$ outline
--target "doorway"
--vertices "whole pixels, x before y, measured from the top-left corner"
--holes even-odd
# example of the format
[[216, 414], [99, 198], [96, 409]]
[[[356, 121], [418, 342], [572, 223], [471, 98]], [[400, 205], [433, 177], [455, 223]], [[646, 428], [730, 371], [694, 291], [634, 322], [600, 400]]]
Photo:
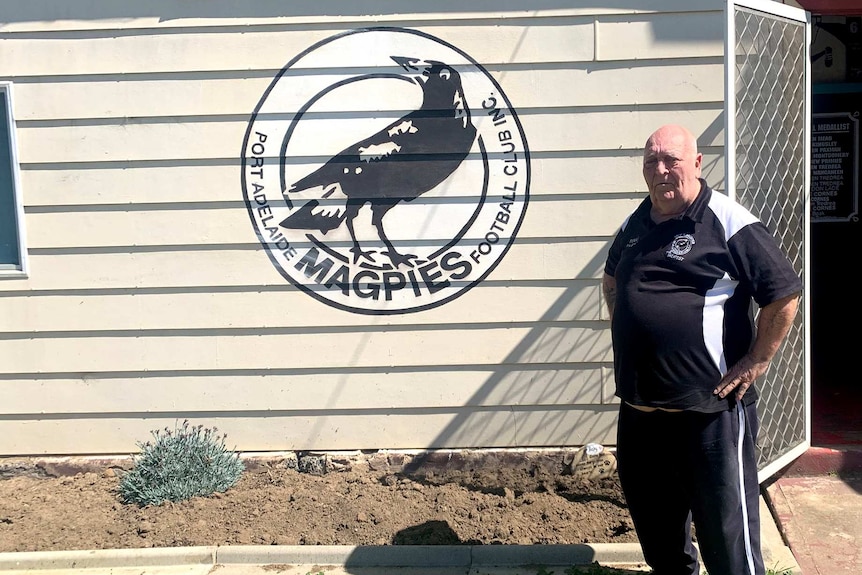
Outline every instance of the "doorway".
[[810, 272], [811, 346], [811, 443], [815, 446], [837, 446], [862, 445], [862, 378], [859, 374], [860, 332], [862, 328], [862, 306], [855, 283], [857, 268], [862, 267], [862, 224], [860, 220], [859, 188], [862, 181], [862, 158], [860, 154], [862, 129], [862, 16], [812, 14], [812, 99]]

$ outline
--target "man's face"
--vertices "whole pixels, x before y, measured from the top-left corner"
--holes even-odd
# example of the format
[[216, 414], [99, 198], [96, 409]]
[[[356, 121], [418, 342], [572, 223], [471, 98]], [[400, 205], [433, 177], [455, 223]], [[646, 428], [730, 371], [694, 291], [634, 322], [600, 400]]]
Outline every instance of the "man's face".
[[690, 134], [672, 127], [660, 129], [652, 135], [645, 146], [643, 164], [643, 173], [654, 209], [658, 214], [669, 216], [681, 214], [694, 200], [700, 192], [700, 182], [702, 155], [696, 151], [696, 143]]

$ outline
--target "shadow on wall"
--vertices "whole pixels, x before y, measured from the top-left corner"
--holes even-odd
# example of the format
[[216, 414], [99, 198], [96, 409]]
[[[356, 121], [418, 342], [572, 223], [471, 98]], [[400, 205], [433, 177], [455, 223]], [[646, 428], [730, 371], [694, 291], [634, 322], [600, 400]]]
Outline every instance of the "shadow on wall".
[[[572, 394], [569, 377], [555, 377], [555, 369], [572, 369], [566, 363], [576, 349], [579, 362], [585, 362], [598, 373], [604, 363], [610, 360], [610, 343], [606, 322], [584, 322], [588, 327], [572, 331], [568, 325], [556, 325], [562, 318], [571, 317], [573, 303], [579, 295], [580, 288], [570, 286], [545, 312], [530, 331], [507, 356], [465, 405], [437, 435], [429, 447], [454, 447], [460, 444], [459, 437], [518, 436], [518, 429], [527, 418], [529, 407], [519, 408], [526, 393], [548, 401], [542, 407], [548, 411], [541, 421], [529, 421], [529, 429], [542, 429], [548, 445], [574, 445], [592, 441], [601, 442], [612, 436], [617, 408], [616, 404], [602, 404], [585, 401], [577, 406], [560, 399]], [[505, 421], [498, 417], [475, 418], [475, 406], [489, 405], [508, 406], [510, 410]], [[602, 249], [585, 266], [579, 277], [597, 277], [602, 273], [606, 253]], [[521, 365], [549, 365], [551, 374], [547, 377], [532, 371], [518, 373], [511, 367]], [[408, 474], [421, 470], [427, 456], [420, 455], [414, 458], [404, 471]], [[594, 395], [603, 398], [603, 378], [593, 382], [598, 388]]]
[[[520, 422], [518, 407], [528, 387], [532, 394], [553, 403], [541, 422], [531, 422], [531, 428], [545, 430], [544, 436], [554, 438], [547, 445], [568, 446], [593, 442], [610, 444], [615, 435], [617, 403], [605, 403], [612, 381], [606, 381], [612, 373], [609, 327], [607, 321], [596, 321], [590, 330], [580, 330], [581, 335], [573, 339], [568, 325], [553, 327], [555, 323], [572, 316], [572, 309], [579, 295], [579, 287], [569, 287], [537, 321], [535, 326], [508, 355], [498, 368], [466, 404], [467, 408], [484, 405], [493, 393], [493, 405], [511, 406], [509, 423], [516, 436]], [[569, 373], [565, 377], [543, 376], [534, 372], [515, 373], [509, 366], [526, 365], [555, 365], [569, 368], [573, 350], [577, 350], [578, 361], [604, 366], [600, 380], [593, 382], [599, 389], [600, 404], [587, 399], [575, 405], [566, 401], [553, 401], [571, 393]], [[428, 447], [454, 446], [459, 444], [458, 437], [467, 433], [472, 437], [488, 437], [503, 433], [490, 428], [500, 425], [500, 419], [488, 418], [483, 430], [478, 429], [472, 409], [465, 409], [456, 414]], [[577, 277], [584, 278], [601, 277], [607, 252], [603, 249], [587, 262]], [[703, 172], [705, 178], [715, 177], [717, 189], [725, 183], [723, 161], [711, 166], [705, 166]], [[701, 134], [700, 141], [713, 141], [723, 130], [723, 113]], [[415, 457], [404, 471], [409, 474], [421, 470], [429, 455]]]

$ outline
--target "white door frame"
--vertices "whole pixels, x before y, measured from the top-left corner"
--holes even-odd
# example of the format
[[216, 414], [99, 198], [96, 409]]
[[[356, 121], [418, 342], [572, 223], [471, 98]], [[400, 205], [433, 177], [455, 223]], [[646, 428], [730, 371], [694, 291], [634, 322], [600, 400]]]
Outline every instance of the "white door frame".
[[736, 70], [735, 61], [736, 39], [735, 18], [737, 6], [805, 24], [805, 60], [806, 64], [804, 110], [805, 125], [804, 152], [804, 236], [803, 247], [805, 272], [803, 276], [804, 288], [803, 306], [800, 312], [804, 314], [803, 341], [804, 403], [804, 440], [764, 466], [759, 472], [759, 480], [763, 482], [804, 453], [811, 445], [811, 383], [810, 360], [810, 272], [810, 241], [810, 167], [811, 111], [810, 49], [811, 41], [811, 15], [804, 10], [769, 0], [726, 0], [725, 23], [725, 149], [726, 191], [729, 197], [736, 199], [736, 138]]

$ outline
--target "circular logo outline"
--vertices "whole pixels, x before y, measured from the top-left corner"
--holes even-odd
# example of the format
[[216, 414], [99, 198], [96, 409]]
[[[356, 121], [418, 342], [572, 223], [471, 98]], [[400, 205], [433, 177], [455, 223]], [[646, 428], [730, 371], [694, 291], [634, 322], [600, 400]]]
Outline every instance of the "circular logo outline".
[[670, 252], [678, 256], [682, 256], [688, 254], [691, 250], [696, 242], [694, 236], [688, 233], [681, 233], [674, 237], [671, 243]]
[[[279, 72], [265, 90], [250, 117], [243, 140], [241, 182], [246, 208], [257, 237], [275, 268], [290, 284], [319, 301], [343, 311], [369, 315], [388, 315], [413, 313], [439, 307], [459, 297], [486, 279], [508, 253], [520, 230], [528, 207], [531, 176], [531, 167], [529, 147], [520, 119], [497, 81], [475, 60], [462, 50], [445, 41], [423, 32], [397, 27], [370, 27], [345, 31], [317, 42], [290, 60]], [[504, 111], [513, 122], [520, 147], [514, 147], [522, 156], [523, 178], [514, 183], [523, 182], [523, 189], [518, 190], [520, 211], [500, 251], [492, 261], [479, 270], [477, 277], [472, 278], [443, 297], [411, 306], [372, 308], [357, 306], [352, 300], [345, 303], [327, 296], [309, 282], [302, 281], [287, 271], [275, 253], [272, 236], [267, 240], [255, 213], [261, 206], [256, 197], [249, 193], [248, 173], [250, 168], [249, 161], [254, 158], [252, 150], [256, 124], [268, 99], [281, 81], [304, 58], [325, 46], [344, 38], [364, 33], [379, 33], [410, 34], [438, 44], [455, 53], [465, 60], [467, 64], [479, 72], [495, 91], [490, 112], [484, 100], [481, 105], [490, 115], [499, 111], [495, 106], [499, 100], [506, 105]], [[486, 205], [490, 172], [488, 154], [481, 134], [477, 132], [476, 143], [480, 147], [484, 171], [482, 195], [469, 222], [462, 227], [460, 234], [435, 251], [436, 256], [455, 244]], [[287, 186], [284, 167], [285, 153], [290, 135], [301, 114], [294, 112], [290, 130], [281, 142], [278, 161], [279, 171], [280, 193], [284, 193]], [[307, 111], [315, 102], [309, 99], [299, 112]], [[361, 78], [354, 76], [343, 82], [356, 82]], [[313, 245], [315, 240], [310, 233], [306, 235]], [[503, 238], [494, 233], [495, 243]], [[264, 162], [261, 157], [261, 171]], [[515, 197], [514, 189], [511, 195]]]

